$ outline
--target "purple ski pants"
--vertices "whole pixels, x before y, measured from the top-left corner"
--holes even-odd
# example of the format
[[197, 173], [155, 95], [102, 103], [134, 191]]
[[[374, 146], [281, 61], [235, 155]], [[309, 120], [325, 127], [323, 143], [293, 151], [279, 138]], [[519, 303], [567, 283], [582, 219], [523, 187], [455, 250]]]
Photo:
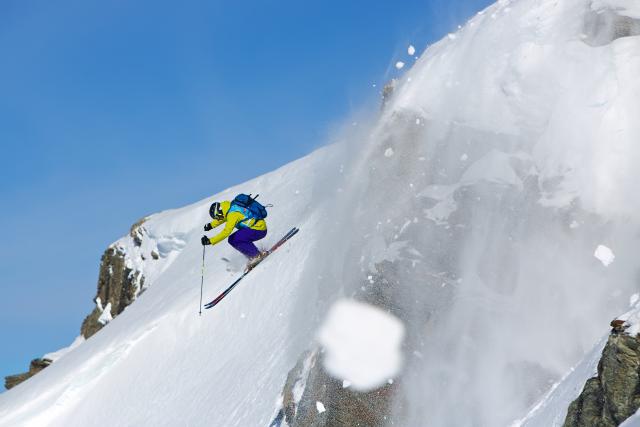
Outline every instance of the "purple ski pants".
[[264, 230], [256, 230], [248, 228], [242, 228], [230, 235], [228, 239], [229, 244], [249, 258], [253, 258], [259, 255], [260, 252], [253, 242], [261, 239], [265, 237], [268, 231]]

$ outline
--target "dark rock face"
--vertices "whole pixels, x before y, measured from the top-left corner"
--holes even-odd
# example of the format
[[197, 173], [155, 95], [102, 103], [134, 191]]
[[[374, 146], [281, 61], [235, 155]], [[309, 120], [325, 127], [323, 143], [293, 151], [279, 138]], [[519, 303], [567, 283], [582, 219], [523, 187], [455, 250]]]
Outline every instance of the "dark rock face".
[[143, 217], [131, 226], [129, 234], [133, 241], [136, 246], [142, 246], [142, 240], [146, 231], [143, 225], [146, 221], [148, 217]]
[[[396, 384], [389, 384], [369, 392], [360, 392], [347, 387], [343, 387], [343, 382], [330, 376], [324, 369], [321, 362], [322, 356], [316, 349], [313, 353], [305, 353], [296, 366], [288, 375], [283, 394], [283, 407], [271, 425], [276, 426], [281, 425], [283, 418], [290, 427], [318, 427], [323, 426], [342, 427], [370, 427], [390, 425], [391, 406], [396, 389]], [[325, 409], [322, 413], [318, 409], [317, 402], [321, 402]], [[296, 402], [296, 392], [302, 394]]]
[[564, 427], [609, 427], [618, 426], [637, 411], [640, 406], [640, 339], [636, 336], [630, 336], [624, 332], [624, 324], [619, 321], [612, 322], [613, 330], [604, 349], [599, 363], [597, 376], [588, 380], [580, 396], [570, 405]]
[[[115, 317], [121, 313], [125, 308], [133, 302], [142, 286], [144, 279], [140, 272], [127, 267], [125, 256], [125, 252], [120, 248], [111, 246], [106, 250], [101, 259], [101, 263], [96, 296], [94, 301], [99, 301], [104, 310], [110, 310], [111, 317]], [[101, 308], [97, 307], [85, 318], [82, 324], [81, 333], [85, 338], [89, 338], [105, 325], [99, 321], [102, 314]]]
[[5, 388], [10, 389], [28, 379], [48, 366], [53, 362], [48, 359], [33, 359], [30, 364], [29, 371], [25, 373], [9, 376], [5, 377]]

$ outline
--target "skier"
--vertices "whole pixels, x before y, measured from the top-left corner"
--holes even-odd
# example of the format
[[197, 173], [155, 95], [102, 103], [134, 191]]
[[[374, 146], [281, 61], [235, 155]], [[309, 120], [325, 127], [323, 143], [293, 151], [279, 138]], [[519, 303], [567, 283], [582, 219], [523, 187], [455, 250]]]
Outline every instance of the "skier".
[[[248, 258], [247, 272], [256, 266], [268, 253], [259, 250], [253, 242], [263, 239], [267, 233], [267, 228], [265, 218], [267, 214], [265, 208], [253, 198], [249, 195], [240, 194], [232, 201], [214, 202], [210, 207], [209, 213], [214, 220], [204, 226], [204, 230], [208, 231], [225, 223], [224, 229], [218, 234], [211, 238], [204, 235], [201, 240], [202, 245], [215, 245], [228, 237], [228, 243]], [[234, 229], [238, 230], [233, 233]]]

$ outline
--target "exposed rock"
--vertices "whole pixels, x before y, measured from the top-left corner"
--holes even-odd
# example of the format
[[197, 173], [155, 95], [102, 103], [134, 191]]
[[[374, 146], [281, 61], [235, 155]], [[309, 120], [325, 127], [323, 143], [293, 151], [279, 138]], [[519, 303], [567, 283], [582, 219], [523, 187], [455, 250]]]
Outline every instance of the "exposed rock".
[[597, 376], [588, 380], [581, 394], [570, 406], [564, 423], [564, 427], [609, 427], [618, 426], [637, 411], [640, 406], [640, 339], [636, 336], [631, 336], [623, 332], [628, 326], [624, 321], [615, 320], [610, 323], [613, 328], [598, 365]]
[[9, 376], [5, 376], [5, 388], [10, 389], [28, 379], [48, 366], [53, 362], [48, 359], [33, 359], [30, 364], [29, 371], [25, 373]]
[[111, 245], [102, 255], [96, 297], [96, 307], [85, 319], [82, 324], [81, 333], [85, 338], [89, 338], [104, 326], [102, 319], [109, 316], [103, 316], [103, 307], [110, 310], [110, 316], [116, 318], [126, 307], [132, 303], [138, 294], [144, 282], [144, 278], [140, 272], [127, 266], [124, 250]]
[[382, 99], [381, 108], [384, 109], [384, 108], [393, 96], [397, 83], [397, 79], [391, 79], [390, 81], [386, 83], [383, 89], [382, 94]]
[[159, 258], [159, 254], [156, 250], [152, 250], [151, 252], [151, 256], [154, 260], [158, 260]]
[[136, 246], [141, 246], [143, 237], [147, 230], [142, 226], [146, 221], [149, 217], [143, 217], [131, 226], [129, 234], [133, 241]]
[[[360, 392], [349, 387], [345, 387], [342, 381], [332, 377], [325, 371], [321, 362], [322, 354], [316, 350], [310, 353], [305, 353], [296, 366], [288, 375], [283, 394], [283, 407], [271, 425], [280, 426], [283, 418], [290, 427], [317, 427], [321, 426], [342, 427], [367, 427], [384, 426], [391, 423], [390, 415], [393, 398], [397, 384], [389, 384], [369, 392]], [[325, 410], [319, 411], [317, 402], [321, 403]]]
[[[394, 404], [399, 397], [398, 379], [368, 392], [361, 392], [350, 387], [341, 380], [333, 377], [324, 369], [322, 349], [316, 348], [312, 351], [306, 352], [301, 356], [296, 365], [289, 373], [282, 394], [282, 408], [270, 426], [281, 426], [284, 419], [289, 427], [325, 426], [338, 427], [373, 427], [391, 425], [402, 425], [401, 414], [393, 410]], [[382, 307], [399, 317], [400, 311], [392, 296], [393, 285], [396, 281], [396, 264], [385, 260], [375, 265], [376, 272], [373, 272], [355, 287], [353, 297], [358, 300], [378, 307]], [[324, 411], [318, 410], [318, 401], [324, 406]]]

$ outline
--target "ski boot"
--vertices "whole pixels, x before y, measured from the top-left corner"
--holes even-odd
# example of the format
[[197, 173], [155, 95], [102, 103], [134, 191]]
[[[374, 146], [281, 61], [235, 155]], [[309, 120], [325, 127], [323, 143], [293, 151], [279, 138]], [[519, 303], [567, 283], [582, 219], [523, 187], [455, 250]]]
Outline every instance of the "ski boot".
[[257, 265], [268, 255], [268, 251], [263, 251], [258, 255], [250, 259], [249, 260], [247, 264], [245, 272], [249, 272], [250, 271]]

